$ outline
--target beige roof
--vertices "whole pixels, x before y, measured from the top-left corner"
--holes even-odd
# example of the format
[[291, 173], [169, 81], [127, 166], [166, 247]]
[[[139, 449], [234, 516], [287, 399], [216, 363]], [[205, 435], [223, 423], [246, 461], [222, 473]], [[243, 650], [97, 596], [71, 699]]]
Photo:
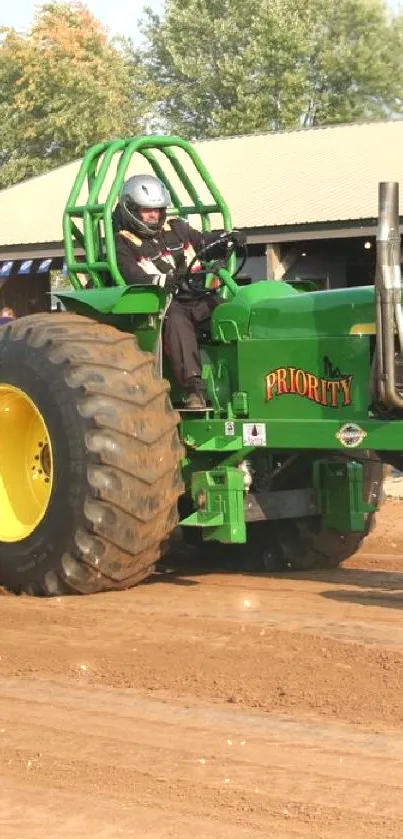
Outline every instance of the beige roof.
[[[229, 205], [235, 226], [262, 227], [375, 218], [377, 214], [377, 183], [381, 180], [400, 180], [403, 187], [403, 121], [385, 121], [209, 140], [198, 142], [195, 146]], [[79, 160], [39, 177], [34, 178], [0, 192], [0, 245], [54, 242], [62, 239], [61, 225], [63, 208], [79, 165]]]

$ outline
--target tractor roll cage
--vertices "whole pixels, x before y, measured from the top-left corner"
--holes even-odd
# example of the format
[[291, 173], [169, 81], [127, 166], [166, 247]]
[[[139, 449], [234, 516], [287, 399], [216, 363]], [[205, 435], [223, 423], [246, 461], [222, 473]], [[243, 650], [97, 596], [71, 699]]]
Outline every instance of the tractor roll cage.
[[[81, 290], [82, 286], [78, 274], [88, 274], [94, 288], [103, 288], [112, 281], [114, 285], [127, 286], [117, 266], [112, 215], [131, 160], [136, 153], [146, 159], [157, 177], [161, 179], [170, 193], [173, 204], [167, 215], [185, 218], [192, 215], [200, 216], [202, 231], [211, 231], [211, 214], [219, 214], [222, 219], [222, 226], [226, 231], [232, 228], [230, 210], [194, 148], [180, 137], [152, 135], [100, 143], [92, 147], [84, 157], [68, 199], [63, 218], [63, 226], [67, 271], [75, 289]], [[207, 189], [212, 203], [203, 203], [189, 175], [174, 151], [181, 148], [187, 155]], [[183, 186], [190, 203], [183, 204], [160, 160], [154, 155], [153, 150], [158, 150], [162, 161], [168, 165], [168, 172], [174, 172]], [[113, 165], [115, 156], [118, 156], [116, 172], [105, 201], [101, 202], [100, 195]], [[235, 269], [235, 253], [228, 258], [227, 269], [231, 274]], [[80, 197], [83, 191], [87, 193], [85, 200]], [[81, 220], [82, 230], [76, 223]]]

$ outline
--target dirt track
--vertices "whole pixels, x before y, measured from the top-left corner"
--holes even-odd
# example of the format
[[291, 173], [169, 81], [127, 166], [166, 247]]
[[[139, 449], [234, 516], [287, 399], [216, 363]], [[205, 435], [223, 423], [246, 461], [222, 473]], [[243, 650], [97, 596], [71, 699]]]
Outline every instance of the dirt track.
[[155, 577], [150, 583], [127, 593], [46, 601], [6, 596], [1, 598], [0, 681], [0, 835], [2, 839], [65, 839], [135, 837], [139, 839], [306, 839], [401, 839], [403, 833], [403, 532], [402, 502], [387, 502], [376, 533], [367, 541], [364, 553], [339, 570], [322, 574], [276, 577], [178, 572]]

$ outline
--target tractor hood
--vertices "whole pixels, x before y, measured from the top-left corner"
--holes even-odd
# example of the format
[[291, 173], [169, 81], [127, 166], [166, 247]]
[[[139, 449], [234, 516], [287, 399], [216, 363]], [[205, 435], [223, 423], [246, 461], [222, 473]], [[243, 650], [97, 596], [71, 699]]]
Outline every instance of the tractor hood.
[[375, 291], [373, 286], [313, 292], [299, 292], [285, 282], [262, 281], [241, 289], [233, 300], [216, 310], [214, 320], [214, 336], [230, 340], [239, 337], [248, 337], [261, 339], [321, 336], [343, 336], [351, 334], [375, 334]]

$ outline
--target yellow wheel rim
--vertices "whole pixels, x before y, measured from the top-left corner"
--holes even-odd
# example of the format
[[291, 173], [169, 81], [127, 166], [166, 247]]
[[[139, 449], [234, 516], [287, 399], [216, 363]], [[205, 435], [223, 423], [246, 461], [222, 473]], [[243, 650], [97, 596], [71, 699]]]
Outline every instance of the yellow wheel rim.
[[53, 482], [53, 463], [51, 442], [46, 424], [39, 410], [25, 392], [13, 386], [2, 384], [0, 388], [0, 542], [16, 542], [28, 537], [35, 529], [44, 517], [50, 500]]

